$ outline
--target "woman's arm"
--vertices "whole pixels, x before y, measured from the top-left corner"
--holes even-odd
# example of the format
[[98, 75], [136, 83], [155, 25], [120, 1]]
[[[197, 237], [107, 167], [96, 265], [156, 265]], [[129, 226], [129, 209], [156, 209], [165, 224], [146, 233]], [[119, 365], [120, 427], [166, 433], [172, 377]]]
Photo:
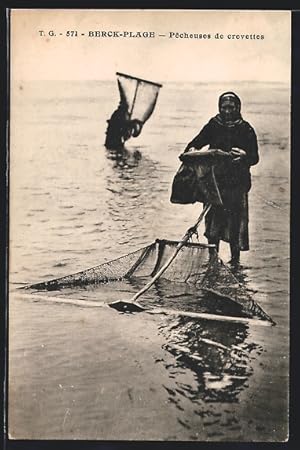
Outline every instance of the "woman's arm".
[[246, 157], [246, 162], [247, 162], [249, 166], [256, 165], [259, 161], [258, 145], [257, 138], [256, 134], [253, 128], [249, 126], [248, 134], [247, 138], [248, 142], [247, 148], [245, 149], [247, 154]]
[[243, 148], [233, 147], [230, 152], [233, 158], [233, 163], [237, 163], [241, 162], [246, 165], [251, 166], [257, 164], [259, 161], [258, 146], [256, 134], [253, 128], [248, 124], [248, 126], [245, 132], [245, 135]]
[[210, 123], [207, 123], [202, 129], [199, 133], [192, 141], [188, 143], [184, 151], [184, 153], [188, 151], [192, 148], [194, 148], [198, 150], [207, 145], [210, 143], [211, 133], [211, 128]]

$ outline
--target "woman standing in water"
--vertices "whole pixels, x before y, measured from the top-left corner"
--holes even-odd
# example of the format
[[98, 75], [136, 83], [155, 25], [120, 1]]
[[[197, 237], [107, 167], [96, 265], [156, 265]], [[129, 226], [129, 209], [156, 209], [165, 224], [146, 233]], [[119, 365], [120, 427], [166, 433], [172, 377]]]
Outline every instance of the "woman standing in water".
[[223, 206], [212, 206], [205, 219], [205, 234], [210, 244], [215, 244], [218, 250], [220, 240], [230, 243], [231, 257], [231, 263], [235, 266], [239, 264], [240, 256], [240, 251], [249, 250], [248, 218], [248, 193], [251, 187], [250, 166], [257, 164], [259, 160], [256, 134], [251, 125], [241, 117], [241, 102], [238, 96], [232, 92], [226, 92], [219, 97], [219, 113], [208, 122], [200, 132], [187, 146], [180, 159], [184, 161], [186, 152], [198, 150], [207, 145], [212, 149], [221, 150], [227, 154], [222, 157], [218, 156], [213, 164], [215, 177], [220, 193]]
[[112, 115], [108, 121], [108, 126], [106, 132], [105, 147], [109, 149], [116, 150], [120, 150], [124, 149], [124, 145], [126, 141], [132, 137], [137, 137], [141, 132], [143, 124], [139, 120], [130, 120], [130, 115], [128, 111], [126, 103], [124, 101], [120, 101], [118, 108], [114, 111]]

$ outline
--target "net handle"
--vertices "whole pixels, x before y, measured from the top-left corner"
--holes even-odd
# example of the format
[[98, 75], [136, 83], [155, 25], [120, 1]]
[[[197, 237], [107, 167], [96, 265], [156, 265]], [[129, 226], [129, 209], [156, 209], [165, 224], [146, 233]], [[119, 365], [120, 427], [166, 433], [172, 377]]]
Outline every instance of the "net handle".
[[119, 76], [127, 78], [144, 82], [150, 84], [154, 85], [160, 88], [162, 87], [162, 84], [151, 81], [137, 77], [129, 75], [124, 73], [118, 72], [116, 72], [116, 75]]

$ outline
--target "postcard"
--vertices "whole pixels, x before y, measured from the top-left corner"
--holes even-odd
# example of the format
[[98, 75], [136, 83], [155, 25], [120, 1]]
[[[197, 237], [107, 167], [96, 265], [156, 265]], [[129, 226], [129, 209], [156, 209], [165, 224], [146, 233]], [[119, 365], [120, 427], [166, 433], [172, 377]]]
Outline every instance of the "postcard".
[[291, 12], [263, 10], [11, 9], [9, 13], [10, 34], [9, 207], [9, 334], [7, 427], [10, 440], [188, 441], [205, 442], [286, 442], [289, 437], [289, 332], [291, 38]]

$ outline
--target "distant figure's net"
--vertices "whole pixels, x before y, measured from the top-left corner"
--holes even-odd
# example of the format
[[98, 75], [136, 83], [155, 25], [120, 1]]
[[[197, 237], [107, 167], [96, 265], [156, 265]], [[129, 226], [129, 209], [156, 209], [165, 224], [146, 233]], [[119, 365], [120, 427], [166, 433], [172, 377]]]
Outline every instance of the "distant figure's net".
[[131, 120], [136, 120], [144, 124], [149, 118], [154, 110], [161, 85], [150, 81], [144, 80], [125, 74], [117, 72], [118, 87], [119, 89], [121, 101], [125, 103]]

